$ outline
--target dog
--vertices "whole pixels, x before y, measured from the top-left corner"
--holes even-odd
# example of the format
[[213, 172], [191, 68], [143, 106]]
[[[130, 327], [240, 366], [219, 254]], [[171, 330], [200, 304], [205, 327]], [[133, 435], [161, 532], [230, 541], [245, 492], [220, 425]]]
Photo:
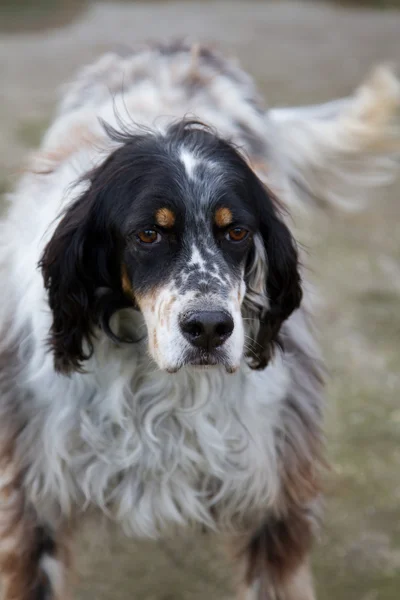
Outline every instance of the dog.
[[0, 370], [0, 563], [4, 600], [62, 600], [68, 597], [70, 562], [68, 543], [87, 513], [101, 513], [131, 536], [156, 538], [178, 527], [196, 526], [217, 532], [236, 569], [238, 598], [245, 600], [314, 600], [309, 558], [321, 503], [321, 474], [325, 464], [323, 444], [324, 364], [312, 329], [313, 308], [299, 250], [291, 233], [288, 211], [295, 206], [354, 205], [392, 179], [396, 169], [400, 137], [393, 121], [399, 102], [399, 83], [388, 68], [380, 66], [354, 96], [315, 107], [267, 110], [252, 80], [239, 66], [207, 47], [179, 42], [108, 54], [81, 72], [65, 91], [55, 119], [14, 192], [8, 196], [9, 209], [1, 224], [0, 251], [2, 288]]

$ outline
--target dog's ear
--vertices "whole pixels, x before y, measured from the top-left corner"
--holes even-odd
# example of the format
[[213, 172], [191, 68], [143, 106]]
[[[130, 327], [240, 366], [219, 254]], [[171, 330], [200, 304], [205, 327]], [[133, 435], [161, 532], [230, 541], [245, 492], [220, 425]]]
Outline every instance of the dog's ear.
[[92, 184], [86, 192], [68, 208], [43, 252], [40, 264], [53, 318], [49, 341], [54, 354], [55, 370], [66, 374], [73, 370], [82, 370], [82, 363], [92, 355], [94, 327], [100, 324], [112, 338], [108, 323], [111, 313], [127, 304], [123, 294], [119, 275], [120, 267], [115, 263], [118, 255], [116, 245], [109, 230], [102, 223], [101, 211], [97, 205], [96, 193]]
[[266, 367], [272, 355], [274, 346], [278, 339], [278, 334], [282, 324], [301, 303], [302, 295], [301, 280], [299, 271], [298, 254], [295, 242], [288, 228], [283, 221], [279, 212], [278, 202], [254, 174], [251, 178], [251, 191], [259, 216], [259, 232], [256, 236], [254, 246], [248, 260], [246, 274], [247, 292], [244, 302], [245, 312], [255, 318], [256, 326], [253, 331], [254, 339], [249, 348], [249, 363], [252, 368], [261, 369]]
[[107, 135], [119, 145], [103, 162], [83, 176], [77, 183], [84, 186], [84, 190], [74, 203], [68, 207], [44, 251], [39, 264], [41, 268], [53, 318], [50, 334], [50, 344], [53, 351], [56, 370], [65, 373], [75, 370], [82, 370], [82, 363], [93, 354], [93, 338], [98, 326], [115, 342], [133, 342], [138, 340], [120, 337], [111, 330], [110, 319], [117, 310], [134, 306], [134, 299], [123, 290], [123, 257], [125, 249], [125, 241], [119, 227], [124, 206], [130, 206], [135, 195], [134, 190], [149, 152], [147, 145], [148, 135], [132, 135], [127, 132], [119, 132], [104, 124]]

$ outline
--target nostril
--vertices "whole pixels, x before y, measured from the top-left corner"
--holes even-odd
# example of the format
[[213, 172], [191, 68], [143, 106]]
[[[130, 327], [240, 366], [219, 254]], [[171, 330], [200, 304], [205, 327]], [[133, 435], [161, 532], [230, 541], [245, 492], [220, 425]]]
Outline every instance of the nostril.
[[203, 332], [203, 328], [201, 323], [197, 321], [189, 321], [185, 323], [184, 323], [182, 327], [183, 331], [193, 338], [196, 338], [200, 336]]
[[232, 318], [227, 315], [227, 319], [225, 321], [218, 323], [215, 329], [215, 334], [221, 337], [227, 337], [232, 333], [234, 324]]

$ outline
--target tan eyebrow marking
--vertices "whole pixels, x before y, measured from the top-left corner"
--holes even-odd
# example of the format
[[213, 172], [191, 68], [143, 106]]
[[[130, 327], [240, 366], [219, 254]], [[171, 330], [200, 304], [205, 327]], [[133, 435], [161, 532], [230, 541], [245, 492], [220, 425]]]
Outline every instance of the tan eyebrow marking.
[[156, 218], [156, 222], [160, 227], [171, 228], [172, 228], [175, 223], [175, 215], [173, 211], [168, 208], [162, 208], [157, 210], [155, 217]]
[[214, 218], [215, 222], [216, 225], [221, 228], [230, 225], [233, 221], [233, 217], [232, 213], [230, 209], [225, 207], [221, 207], [216, 210]]

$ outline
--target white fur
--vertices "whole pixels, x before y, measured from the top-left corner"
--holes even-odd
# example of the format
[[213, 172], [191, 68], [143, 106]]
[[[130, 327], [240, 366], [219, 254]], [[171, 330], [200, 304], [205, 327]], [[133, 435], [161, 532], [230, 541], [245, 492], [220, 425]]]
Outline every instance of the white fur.
[[198, 163], [198, 161], [192, 153], [185, 149], [183, 149], [180, 154], [180, 158], [183, 163], [184, 164], [187, 175], [189, 178], [193, 178], [195, 169]]
[[191, 257], [188, 264], [192, 266], [197, 266], [200, 272], [204, 272], [206, 271], [205, 266], [206, 262], [202, 256], [199, 250], [195, 244], [193, 244]]
[[61, 598], [63, 593], [65, 589], [65, 569], [63, 564], [60, 560], [46, 554], [40, 559], [40, 568], [45, 574], [48, 578], [51, 586], [51, 589], [55, 592], [56, 598]]

